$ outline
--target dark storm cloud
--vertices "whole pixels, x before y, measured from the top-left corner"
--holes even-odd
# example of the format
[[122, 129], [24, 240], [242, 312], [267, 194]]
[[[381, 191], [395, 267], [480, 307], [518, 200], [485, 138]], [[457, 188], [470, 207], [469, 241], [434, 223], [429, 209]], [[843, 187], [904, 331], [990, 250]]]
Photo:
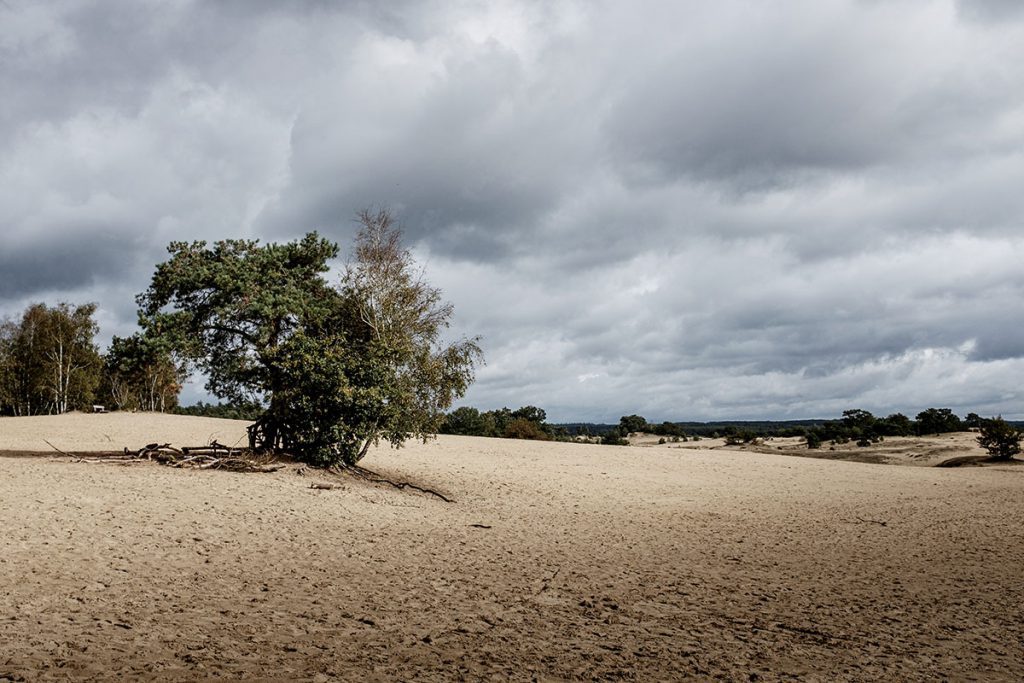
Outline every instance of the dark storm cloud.
[[6, 2], [0, 12], [0, 314], [12, 314], [33, 296], [99, 301], [104, 335], [125, 334], [134, 322], [133, 302], [170, 240], [251, 237], [281, 241], [317, 228], [347, 249], [357, 209], [384, 205], [395, 209], [427, 274], [456, 305], [456, 333], [484, 334], [488, 363], [466, 401], [483, 407], [537, 403], [555, 419], [612, 419], [636, 411], [653, 419], [830, 415], [854, 405], [881, 412], [946, 405], [1018, 416], [1024, 344], [1011, 321], [1021, 318], [1024, 284], [1016, 255], [1023, 249], [1024, 25], [1018, 2], [791, 0], [783, 3], [365, 2]]
[[90, 234], [64, 236], [58, 239], [42, 238], [25, 245], [7, 246], [0, 254], [0, 297], [7, 298], [37, 297], [42, 293], [82, 289], [100, 282], [121, 281], [125, 269], [129, 270], [137, 255], [136, 245], [120, 237], [90, 231]]

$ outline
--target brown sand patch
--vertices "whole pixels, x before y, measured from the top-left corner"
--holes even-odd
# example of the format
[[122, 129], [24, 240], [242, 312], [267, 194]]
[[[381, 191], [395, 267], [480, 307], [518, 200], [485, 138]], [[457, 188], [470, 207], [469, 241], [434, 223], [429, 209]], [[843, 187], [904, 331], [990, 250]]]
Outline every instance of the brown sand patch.
[[333, 490], [310, 489], [323, 476], [183, 471], [156, 466], [78, 465], [65, 458], [0, 458], [0, 677], [46, 680], [84, 679], [183, 680], [212, 677], [276, 680], [629, 679], [830, 680], [1017, 680], [1024, 655], [1024, 587], [1019, 578], [1024, 555], [1024, 479], [1016, 468], [896, 468], [728, 451], [648, 449], [443, 437], [435, 443], [373, 452], [365, 464], [376, 472], [444, 492], [455, 503], [346, 478]]

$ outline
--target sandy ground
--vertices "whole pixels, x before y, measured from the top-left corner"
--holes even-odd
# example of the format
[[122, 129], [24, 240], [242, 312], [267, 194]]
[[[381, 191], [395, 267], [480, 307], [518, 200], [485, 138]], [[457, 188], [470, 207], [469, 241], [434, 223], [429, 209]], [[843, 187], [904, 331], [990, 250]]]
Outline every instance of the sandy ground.
[[[0, 680], [458, 680], [943, 680], [1019, 680], [1024, 654], [1024, 467], [957, 468], [894, 467], [746, 452], [598, 446], [444, 437], [436, 442], [368, 455], [368, 468], [444, 492], [453, 501], [348, 479], [335, 491], [308, 488], [324, 475], [298, 474], [295, 467], [269, 475], [177, 470], [150, 464], [123, 465], [74, 462], [65, 456], [0, 457]], [[142, 416], [68, 416], [70, 440], [63, 442], [58, 423], [0, 419], [0, 450], [31, 450], [43, 438], [68, 451], [111, 442], [202, 441], [212, 432], [242, 433], [240, 423]]]
[[988, 453], [977, 444], [977, 432], [959, 432], [921, 437], [889, 437], [884, 440], [866, 447], [861, 447], [852, 441], [842, 444], [825, 441], [819, 449], [808, 449], [803, 438], [770, 438], [758, 439], [752, 444], [727, 445], [723, 438], [684, 442], [659, 444], [660, 437], [649, 434], [636, 434], [629, 437], [630, 445], [647, 448], [731, 450], [746, 452], [775, 453], [794, 456], [879, 464], [934, 467], [944, 463], [968, 461], [960, 466], [987, 466]]
[[204, 446], [215, 440], [228, 446], [247, 445], [246, 422], [231, 420], [152, 413], [138, 413], [116, 412], [102, 414], [72, 413], [56, 416], [51, 415], [15, 418], [0, 417], [0, 450], [56, 455], [58, 450], [69, 452], [91, 452], [137, 450], [148, 444], [172, 442], [177, 446]]

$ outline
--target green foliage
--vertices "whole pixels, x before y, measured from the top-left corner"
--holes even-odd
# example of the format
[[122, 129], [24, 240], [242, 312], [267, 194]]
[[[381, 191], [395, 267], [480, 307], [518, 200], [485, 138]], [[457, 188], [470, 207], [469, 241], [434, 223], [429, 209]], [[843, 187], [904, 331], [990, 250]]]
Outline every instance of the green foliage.
[[628, 446], [629, 442], [625, 439], [626, 434], [622, 433], [621, 428], [616, 428], [607, 432], [601, 439], [600, 443], [603, 445], [624, 446]]
[[541, 440], [549, 440], [555, 437], [569, 438], [565, 430], [557, 430], [546, 422], [546, 413], [543, 409], [533, 406], [525, 406], [513, 411], [507, 407], [482, 413], [475, 408], [461, 407], [453, 411], [446, 416], [440, 428], [441, 433], [476, 436]]
[[104, 359], [104, 401], [111, 399], [118, 410], [126, 409], [163, 412], [175, 408], [186, 374], [184, 362], [175, 358], [173, 348], [167, 339], [158, 336], [138, 333], [124, 338], [114, 336]]
[[919, 435], [936, 434], [946, 433], [960, 431], [963, 429], [963, 425], [959, 417], [952, 413], [951, 409], [945, 408], [940, 409], [930, 408], [923, 411], [916, 416], [917, 426], [916, 430]]
[[509, 422], [505, 429], [503, 436], [506, 438], [536, 440], [551, 440], [551, 435], [544, 431], [538, 422], [524, 418], [518, 417]]
[[646, 419], [639, 415], [635, 415], [624, 416], [620, 418], [619, 428], [622, 435], [627, 435], [631, 433], [635, 433], [648, 431], [648, 424]]
[[896, 413], [890, 415], [876, 423], [876, 432], [881, 436], [911, 436], [914, 432], [914, 423], [907, 416], [900, 413]]
[[808, 449], [820, 449], [822, 442], [822, 435], [816, 430], [809, 430], [806, 434], [806, 443]]
[[337, 247], [312, 232], [299, 241], [281, 245], [260, 245], [257, 241], [224, 240], [207, 249], [206, 242], [173, 242], [168, 248], [171, 258], [157, 267], [149, 289], [138, 297], [141, 323], [146, 334], [166, 340], [181, 357], [207, 373], [207, 389], [216, 396], [235, 402], [271, 397], [280, 386], [271, 355], [297, 330], [322, 321], [338, 306], [339, 294], [323, 278], [328, 269], [327, 261], [337, 255]]
[[968, 429], [980, 429], [986, 421], [976, 413], [970, 411], [963, 420], [963, 426]]
[[45, 413], [62, 413], [75, 408], [84, 408], [93, 402], [101, 377], [102, 363], [93, 339], [98, 329], [93, 317], [96, 311], [96, 304], [73, 306], [62, 302], [52, 307], [39, 303], [28, 306], [19, 321], [5, 321], [0, 327], [0, 411], [15, 415], [31, 415]]
[[309, 463], [325, 466], [358, 463], [371, 445], [384, 440], [398, 447], [408, 438], [425, 438], [439, 429], [446, 408], [467, 390], [482, 355], [475, 339], [444, 344], [440, 338], [452, 314], [451, 306], [442, 302], [439, 291], [425, 284], [408, 251], [401, 247], [400, 234], [387, 211], [359, 213], [361, 227], [351, 259], [337, 288], [329, 285], [324, 276], [338, 248], [313, 232], [292, 243], [261, 245], [257, 241], [225, 240], [208, 249], [204, 242], [171, 244], [171, 259], [158, 266], [150, 288], [138, 298], [145, 333], [168, 340], [177, 353], [206, 372], [210, 393], [237, 404], [259, 401], [268, 407], [249, 431], [252, 447], [284, 450]]
[[460, 407], [448, 414], [441, 429], [441, 433], [460, 435], [466, 435], [485, 436], [493, 425], [493, 420], [488, 423], [478, 409], [470, 407]]
[[1019, 430], [1005, 421], [1002, 417], [998, 417], [983, 421], [980, 427], [980, 434], [977, 438], [979, 445], [987, 450], [994, 459], [1008, 460], [1021, 452], [1020, 442], [1024, 434]]
[[758, 436], [755, 431], [743, 429], [745, 430], [735, 430], [725, 436], [725, 445], [735, 445], [750, 444], [756, 442]]
[[264, 412], [264, 407], [258, 403], [253, 402], [245, 403], [226, 403], [210, 404], [201, 401], [191, 406], [173, 408], [172, 412], [176, 414], [227, 419], [242, 420], [251, 422], [257, 420]]
[[511, 412], [511, 418], [514, 420], [523, 420], [540, 425], [545, 424], [546, 418], [546, 413], [543, 409], [533, 406], [525, 406]]
[[860, 409], [843, 410], [842, 422], [846, 428], [852, 431], [856, 430], [859, 433], [869, 433], [873, 428], [876, 422], [875, 418], [870, 412]]

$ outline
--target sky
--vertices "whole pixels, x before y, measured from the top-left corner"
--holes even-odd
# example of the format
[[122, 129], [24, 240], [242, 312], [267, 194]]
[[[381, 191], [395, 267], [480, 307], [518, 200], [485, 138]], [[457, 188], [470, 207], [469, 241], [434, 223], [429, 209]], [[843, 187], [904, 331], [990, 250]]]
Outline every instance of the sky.
[[[882, 415], [937, 407], [1024, 419], [1024, 4], [1014, 0], [451, 1], [0, 0], [0, 316], [17, 316], [30, 302], [97, 302], [101, 344], [135, 330], [135, 295], [144, 290], [172, 240], [244, 238], [287, 242], [315, 229], [349, 250], [360, 208], [389, 207], [426, 276], [455, 306], [452, 337], [481, 335], [486, 362], [462, 403], [481, 409], [540, 405], [552, 421], [611, 421], [637, 412], [651, 421], [833, 417], [855, 406]], [[200, 378], [182, 394], [185, 404], [206, 396]]]

